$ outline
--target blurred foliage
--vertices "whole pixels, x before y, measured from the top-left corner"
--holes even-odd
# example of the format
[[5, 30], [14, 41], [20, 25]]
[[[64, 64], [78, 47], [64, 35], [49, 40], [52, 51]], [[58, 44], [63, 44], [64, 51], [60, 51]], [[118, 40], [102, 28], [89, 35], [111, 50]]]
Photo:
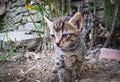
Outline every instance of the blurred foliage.
[[108, 27], [110, 28], [111, 20], [111, 15], [112, 11], [111, 13], [111, 7], [110, 0], [104, 0], [104, 15], [105, 27], [109, 28]]
[[[9, 42], [11, 46], [11, 48], [7, 51], [8, 50], [4, 51], [5, 53], [4, 54], [0, 56], [0, 61], [4, 61], [8, 60], [9, 57], [13, 56], [15, 50], [17, 46], [16, 47], [17, 42], [12, 42], [14, 41], [9, 40]], [[2, 50], [1, 48], [0, 50]]]
[[[83, 15], [90, 12], [95, 16], [89, 20], [93, 20], [94, 18], [93, 25], [94, 26], [96, 27], [94, 28], [93, 29], [93, 35], [94, 35], [93, 37], [99, 36], [100, 35], [95, 35], [95, 32], [100, 32], [98, 31], [102, 29], [97, 29], [100, 23], [100, 21], [101, 21], [104, 28], [104, 29], [106, 28], [110, 31], [112, 25], [113, 17], [114, 19], [114, 14], [116, 6], [116, 4], [120, 4], [120, 0], [89, 0], [91, 1], [83, 0], [79, 0], [81, 1], [75, 0], [74, 1], [68, 0], [30, 0], [34, 2], [34, 3], [30, 5], [26, 4], [26, 9], [29, 10], [31, 9], [32, 10], [38, 11], [41, 15], [40, 21], [41, 25], [39, 29], [38, 28], [39, 32], [42, 28], [44, 32], [44, 37], [42, 39], [43, 41], [47, 37], [48, 33], [47, 28], [45, 27], [47, 27], [44, 21], [44, 15], [48, 15], [50, 18], [66, 15], [68, 14], [69, 16], [69, 13], [71, 10], [73, 15], [75, 13], [73, 12], [78, 12], [79, 8], [79, 6], [81, 11], [80, 11]], [[116, 21], [117, 19], [117, 26], [120, 25], [119, 19], [120, 21], [120, 15], [118, 14]], [[77, 4], [77, 9], [75, 8], [76, 7], [71, 5], [74, 5], [70, 3], [73, 3], [76, 2], [75, 6]], [[99, 16], [99, 11], [102, 11], [103, 12], [102, 16]], [[49, 41], [45, 41], [46, 42], [50, 43], [49, 42]], [[92, 24], [87, 24], [90, 25]], [[102, 18], [102, 22], [101, 20]], [[89, 23], [88, 21], [87, 23]], [[90, 27], [89, 25], [88, 27]], [[94, 37], [93, 39], [95, 39]], [[73, 11], [74, 10], [76, 11]], [[34, 24], [34, 21], [33, 22]]]
[[[47, 47], [50, 47], [51, 43], [50, 45], [50, 40], [49, 42], [47, 38], [48, 36], [48, 31], [47, 26], [44, 20], [44, 15], [48, 15], [50, 18], [57, 17], [63, 15], [65, 15], [65, 0], [59, 1], [60, 0], [33, 0], [29, 1], [31, 0], [27, 0], [25, 6], [26, 10], [28, 10], [28, 13], [35, 27], [38, 32], [38, 34], [41, 40], [42, 45], [41, 46], [42, 50], [45, 49], [47, 49]], [[39, 21], [40, 25], [38, 28], [35, 23], [37, 21], [34, 21], [34, 17], [33, 19], [30, 12], [32, 10], [36, 11], [40, 14], [40, 18]], [[42, 37], [40, 32], [43, 31], [44, 31], [44, 36]], [[62, 5], [62, 7], [59, 6]], [[32, 2], [32, 5], [31, 3]], [[60, 2], [60, 5], [59, 3]]]

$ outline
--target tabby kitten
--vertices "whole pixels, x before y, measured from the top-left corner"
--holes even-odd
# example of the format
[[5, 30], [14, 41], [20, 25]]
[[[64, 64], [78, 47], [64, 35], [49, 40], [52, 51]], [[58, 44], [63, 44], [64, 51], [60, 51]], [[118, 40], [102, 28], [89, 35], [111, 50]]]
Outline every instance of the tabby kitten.
[[82, 17], [81, 13], [77, 12], [79, 13], [76, 13], [73, 17], [65, 16], [52, 19], [50, 19], [47, 17], [46, 16], [44, 17], [47, 23], [50, 30], [50, 36], [52, 40], [54, 46], [55, 60], [55, 67], [56, 67], [59, 79], [59, 82], [75, 82], [76, 78], [79, 78], [80, 74], [80, 71], [83, 61], [86, 50], [84, 43], [82, 40], [82, 35], [81, 37], [80, 33], [82, 26]]

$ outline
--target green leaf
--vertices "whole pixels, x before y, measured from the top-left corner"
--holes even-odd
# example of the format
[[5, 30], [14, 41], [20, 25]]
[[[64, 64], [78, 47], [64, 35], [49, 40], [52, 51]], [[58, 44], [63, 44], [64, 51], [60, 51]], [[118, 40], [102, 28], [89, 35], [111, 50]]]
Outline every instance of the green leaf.
[[39, 7], [35, 5], [35, 6], [32, 7], [32, 10], [41, 11], [43, 11], [43, 8], [39, 6]]

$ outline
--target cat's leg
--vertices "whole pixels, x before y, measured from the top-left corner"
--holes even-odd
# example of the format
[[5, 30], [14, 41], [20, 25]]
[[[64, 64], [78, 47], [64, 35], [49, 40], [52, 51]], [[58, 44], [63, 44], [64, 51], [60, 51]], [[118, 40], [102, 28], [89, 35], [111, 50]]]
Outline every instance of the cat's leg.
[[55, 67], [56, 66], [59, 79], [59, 82], [71, 82], [71, 76], [69, 72], [65, 67], [65, 61], [63, 55], [58, 55], [60, 56], [57, 55], [55, 63]]
[[81, 78], [81, 70], [82, 62], [81, 61], [77, 61], [77, 59], [74, 65], [72, 77], [74, 78], [72, 79], [76, 82], [80, 82], [79, 81]]
[[73, 81], [78, 82], [78, 81], [81, 77], [80, 76], [80, 72], [82, 65], [83, 61], [83, 57], [80, 57], [76, 55], [72, 54], [70, 57], [70, 61], [72, 62], [73, 71], [72, 72]]
[[58, 72], [59, 82], [72, 82], [70, 76], [69, 72], [67, 71], [65, 70], [67, 69], [62, 68], [58, 70]]

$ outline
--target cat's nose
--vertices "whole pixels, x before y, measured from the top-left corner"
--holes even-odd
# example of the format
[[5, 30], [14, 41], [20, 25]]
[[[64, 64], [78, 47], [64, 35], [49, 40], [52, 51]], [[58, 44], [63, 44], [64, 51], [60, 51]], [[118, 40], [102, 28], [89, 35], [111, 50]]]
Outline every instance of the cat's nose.
[[61, 45], [59, 44], [61, 43], [56, 43], [57, 46]]

